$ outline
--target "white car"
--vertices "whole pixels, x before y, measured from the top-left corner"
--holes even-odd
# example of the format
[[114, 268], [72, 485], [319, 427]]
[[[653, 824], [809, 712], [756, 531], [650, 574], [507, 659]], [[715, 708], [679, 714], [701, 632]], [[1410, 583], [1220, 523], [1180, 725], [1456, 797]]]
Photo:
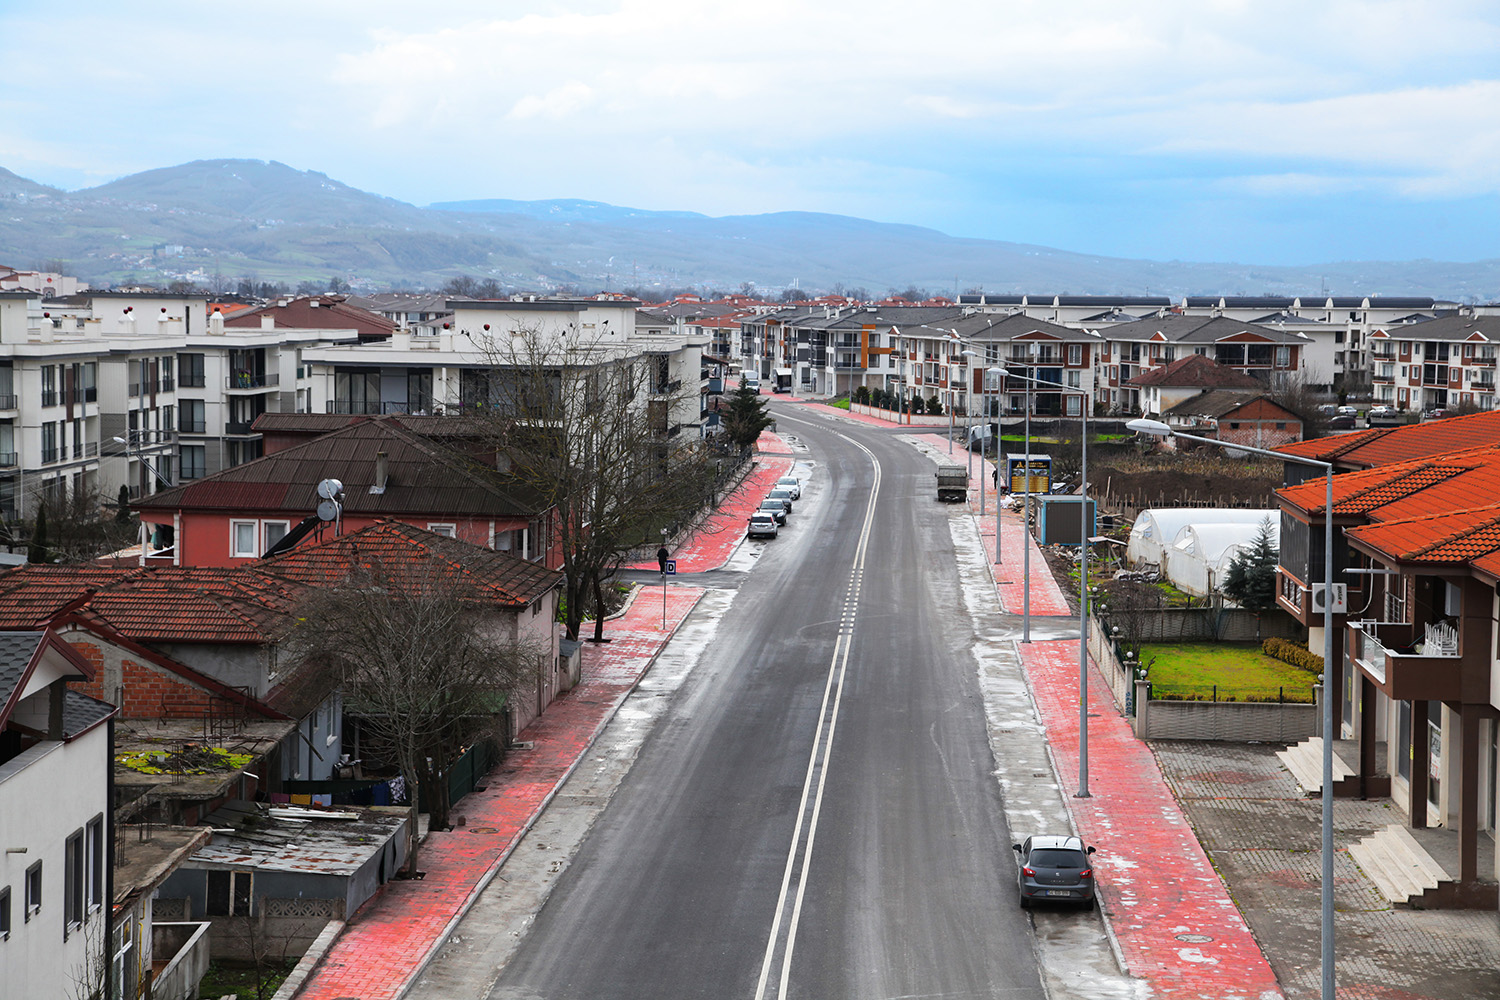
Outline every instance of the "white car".
[[773, 488], [784, 489], [790, 492], [794, 501], [800, 499], [801, 490], [800, 481], [796, 476], [785, 476], [778, 479]]

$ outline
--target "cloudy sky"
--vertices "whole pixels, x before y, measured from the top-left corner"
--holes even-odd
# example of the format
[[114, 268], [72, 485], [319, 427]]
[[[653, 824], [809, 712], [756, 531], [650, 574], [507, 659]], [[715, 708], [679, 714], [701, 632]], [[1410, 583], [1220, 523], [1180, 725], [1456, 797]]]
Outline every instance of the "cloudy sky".
[[273, 159], [415, 204], [474, 198], [582, 198], [641, 208], [723, 215], [795, 210], [829, 212], [1113, 256], [1296, 264], [1351, 259], [1479, 260], [1500, 255], [1500, 5], [1490, 0], [1136, 0], [938, 0], [925, 4], [879, 0], [770, 0], [733, 4], [699, 0], [554, 0], [550, 2], [261, 0], [255, 4], [81, 1], [60, 5], [0, 1], [0, 166], [37, 181], [75, 190], [137, 171], [215, 157]]

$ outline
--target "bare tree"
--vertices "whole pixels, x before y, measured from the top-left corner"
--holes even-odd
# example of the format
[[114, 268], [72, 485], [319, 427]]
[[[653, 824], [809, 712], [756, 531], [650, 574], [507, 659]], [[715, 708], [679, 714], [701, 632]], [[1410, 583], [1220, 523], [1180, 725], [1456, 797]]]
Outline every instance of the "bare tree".
[[664, 538], [697, 518], [711, 501], [717, 484], [716, 457], [700, 439], [678, 434], [673, 415], [688, 410], [697, 416], [697, 377], [672, 379], [668, 357], [641, 353], [635, 345], [575, 331], [545, 332], [536, 328], [521, 328], [475, 340], [487, 359], [487, 371], [464, 408], [483, 426], [506, 473], [553, 511], [552, 529], [567, 584], [563, 620], [568, 638], [578, 638], [590, 601], [595, 609], [595, 639], [603, 638], [604, 585], [630, 556], [654, 551]]
[[1320, 437], [1327, 430], [1328, 418], [1317, 408], [1327, 399], [1319, 387], [1323, 384], [1321, 373], [1313, 369], [1304, 367], [1294, 371], [1277, 372], [1272, 377], [1267, 394], [1273, 402], [1296, 414], [1303, 421], [1305, 437]]
[[[463, 565], [463, 545], [455, 542], [423, 565], [394, 568], [373, 560], [355, 569], [340, 587], [312, 589], [299, 608], [284, 647], [295, 657], [321, 662], [339, 673], [348, 714], [358, 719], [362, 736], [387, 752], [404, 779], [415, 818], [419, 795], [425, 786], [432, 829], [448, 826], [448, 770], [465, 745], [493, 734], [494, 720], [507, 699], [532, 677], [545, 652], [519, 639], [490, 599], [466, 586], [454, 567]], [[415, 821], [408, 869], [417, 868]]]

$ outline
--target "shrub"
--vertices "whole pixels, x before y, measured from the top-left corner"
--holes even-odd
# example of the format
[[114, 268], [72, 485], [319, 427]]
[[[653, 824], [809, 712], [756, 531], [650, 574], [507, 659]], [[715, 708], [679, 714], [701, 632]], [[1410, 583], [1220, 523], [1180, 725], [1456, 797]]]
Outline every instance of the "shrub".
[[1262, 653], [1312, 673], [1322, 673], [1324, 668], [1323, 657], [1297, 644], [1277, 636], [1262, 641]]

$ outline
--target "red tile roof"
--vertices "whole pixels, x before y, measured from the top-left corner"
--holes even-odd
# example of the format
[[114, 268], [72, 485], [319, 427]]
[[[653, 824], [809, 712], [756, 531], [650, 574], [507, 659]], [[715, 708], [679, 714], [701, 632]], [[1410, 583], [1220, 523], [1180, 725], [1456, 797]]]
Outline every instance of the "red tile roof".
[[1407, 562], [1444, 563], [1463, 563], [1500, 551], [1500, 503], [1470, 509], [1360, 526], [1345, 530], [1348, 538], [1392, 558]]
[[1192, 354], [1174, 361], [1162, 367], [1147, 371], [1130, 380], [1129, 385], [1197, 388], [1236, 388], [1264, 390], [1266, 384], [1256, 378], [1220, 364], [1205, 355]]
[[335, 586], [347, 580], [353, 567], [381, 566], [393, 579], [429, 585], [434, 577], [479, 601], [518, 611], [561, 584], [562, 574], [506, 553], [490, 551], [397, 522], [382, 522], [362, 530], [297, 549], [254, 565], [234, 568], [172, 567], [22, 566], [0, 576], [0, 630], [32, 629], [69, 615], [141, 642], [258, 643], [274, 640], [289, 625], [292, 614], [308, 587]]
[[1340, 435], [1281, 446], [1276, 451], [1332, 462], [1344, 468], [1367, 468], [1500, 443], [1500, 410], [1453, 417], [1394, 428], [1376, 428], [1354, 434]]
[[[1478, 506], [1491, 497], [1500, 497], [1500, 444], [1489, 447], [1359, 471], [1336, 474], [1333, 480], [1335, 517], [1365, 517], [1375, 520], [1395, 520], [1423, 511], [1439, 512]], [[1317, 476], [1295, 486], [1279, 489], [1276, 495], [1304, 513], [1321, 514], [1325, 509], [1326, 487], [1324, 476]]]

